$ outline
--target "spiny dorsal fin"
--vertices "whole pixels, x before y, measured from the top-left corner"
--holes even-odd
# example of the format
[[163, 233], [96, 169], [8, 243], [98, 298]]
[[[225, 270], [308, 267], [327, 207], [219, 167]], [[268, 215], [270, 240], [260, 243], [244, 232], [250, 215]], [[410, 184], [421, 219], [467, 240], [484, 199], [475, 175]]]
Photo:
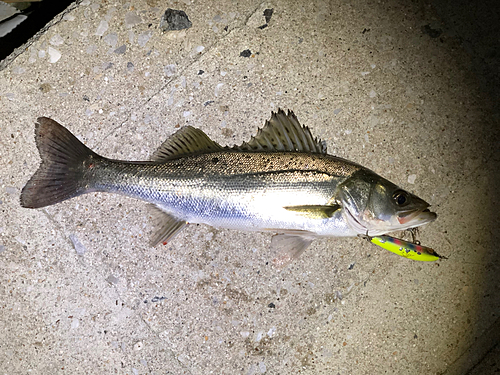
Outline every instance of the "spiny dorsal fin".
[[290, 111], [286, 114], [282, 109], [278, 109], [277, 113], [273, 112], [270, 120], [266, 122], [263, 128], [258, 130], [257, 135], [248, 142], [244, 142], [242, 145], [232, 147], [236, 150], [261, 151], [293, 151], [314, 153], [327, 154], [326, 143], [317, 138], [313, 137], [308, 127], [300, 125], [294, 113]]
[[169, 137], [153, 154], [151, 160], [156, 162], [160, 162], [186, 155], [202, 153], [208, 153], [217, 151], [223, 149], [220, 145], [210, 139], [202, 130], [189, 126], [185, 126]]

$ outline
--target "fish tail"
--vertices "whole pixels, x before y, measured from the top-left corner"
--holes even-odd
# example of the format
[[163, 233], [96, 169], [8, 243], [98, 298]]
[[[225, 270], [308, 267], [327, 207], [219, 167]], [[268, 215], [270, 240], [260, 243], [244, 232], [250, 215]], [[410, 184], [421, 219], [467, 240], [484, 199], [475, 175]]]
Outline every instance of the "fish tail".
[[88, 192], [88, 186], [85, 182], [85, 170], [84, 166], [90, 162], [92, 158], [101, 158], [82, 143], [67, 129], [53, 120], [45, 117], [39, 117], [35, 129], [35, 140], [42, 160], [39, 168], [23, 188], [20, 197], [21, 206], [28, 208], [39, 208], [54, 204], [62, 201]]

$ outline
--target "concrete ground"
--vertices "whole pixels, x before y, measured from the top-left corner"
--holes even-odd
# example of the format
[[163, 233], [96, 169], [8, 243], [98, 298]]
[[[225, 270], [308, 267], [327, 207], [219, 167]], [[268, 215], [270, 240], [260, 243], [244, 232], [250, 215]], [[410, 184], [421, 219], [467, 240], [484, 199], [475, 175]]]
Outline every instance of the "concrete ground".
[[[498, 190], [499, 144], [497, 13], [488, 4], [411, 2], [339, 1], [184, 1], [166, 4], [155, 0], [118, 2], [84, 0], [59, 18], [0, 72], [0, 199], [0, 373], [5, 374], [411, 374], [486, 374], [499, 371], [500, 294]], [[200, 128], [221, 144], [233, 145], [248, 139], [278, 107], [294, 110], [300, 120], [328, 143], [330, 153], [359, 162], [430, 202], [439, 219], [421, 230], [420, 240], [449, 258], [432, 264], [404, 259], [359, 239], [316, 240], [301, 258], [280, 273], [270, 267], [270, 234], [240, 232], [190, 225], [167, 246], [148, 247], [151, 225], [143, 203], [115, 195], [92, 194], [39, 210], [20, 208], [19, 193], [40, 162], [33, 135], [35, 118], [48, 115], [66, 126], [91, 148], [107, 157], [144, 161], [177, 127], [189, 124]], [[191, 29], [163, 33], [158, 26], [166, 7], [184, 10], [192, 22]], [[263, 11], [273, 8], [272, 17], [266, 21]]]

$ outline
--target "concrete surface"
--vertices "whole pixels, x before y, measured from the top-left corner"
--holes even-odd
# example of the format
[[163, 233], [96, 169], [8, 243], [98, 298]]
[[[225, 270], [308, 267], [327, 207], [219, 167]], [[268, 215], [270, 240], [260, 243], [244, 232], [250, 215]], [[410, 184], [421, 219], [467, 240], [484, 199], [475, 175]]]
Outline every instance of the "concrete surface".
[[[0, 72], [0, 267], [0, 373], [9, 374], [431, 374], [498, 373], [499, 309], [498, 125], [498, 53], [494, 7], [464, 3], [344, 1], [206, 1], [165, 3], [154, 0], [127, 2], [97, 2], [85, 0], [64, 15]], [[39, 211], [20, 208], [19, 192], [40, 163], [33, 136], [35, 118], [43, 115], [57, 119], [101, 155], [130, 160], [145, 160], [177, 127], [191, 123], [224, 145], [247, 140], [278, 106], [294, 110], [299, 120], [328, 142], [329, 152], [361, 163], [429, 201], [440, 217], [421, 231], [420, 240], [450, 258], [444, 262], [420, 263], [404, 259], [356, 238], [315, 241], [302, 258], [280, 273], [270, 268], [270, 234], [246, 233], [192, 225], [166, 246], [148, 247], [150, 227], [144, 204], [118, 196], [92, 193]], [[166, 7], [185, 10], [193, 25], [189, 30], [162, 33], [157, 26]], [[263, 10], [275, 9], [266, 28]], [[239, 55], [249, 49], [250, 57]]]

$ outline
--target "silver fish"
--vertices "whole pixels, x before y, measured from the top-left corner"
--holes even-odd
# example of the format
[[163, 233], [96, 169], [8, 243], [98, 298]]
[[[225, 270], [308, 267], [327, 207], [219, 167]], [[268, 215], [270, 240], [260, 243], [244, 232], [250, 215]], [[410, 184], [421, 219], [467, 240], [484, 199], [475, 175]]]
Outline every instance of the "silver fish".
[[113, 160], [98, 155], [88, 148], [64, 127], [53, 120], [45, 117], [38, 118], [35, 129], [35, 137], [42, 161], [39, 168], [23, 188], [20, 199], [23, 207], [38, 208], [50, 205], [90, 192], [104, 192], [117, 193], [149, 202], [156, 213], [157, 227], [151, 245], [168, 242], [189, 223], [201, 223], [216, 227], [253, 231], [269, 231], [277, 233], [272, 240], [272, 246], [277, 252], [276, 264], [282, 266], [299, 256], [315, 238], [326, 236], [377, 236], [393, 231], [417, 227], [435, 220], [437, 215], [429, 210], [426, 202], [358, 164], [327, 154], [326, 144], [311, 135], [309, 128], [300, 125], [294, 113], [278, 110], [251, 141], [232, 147], [222, 147], [200, 130], [189, 126], [183, 127], [164, 142], [149, 161], [136, 162]]

